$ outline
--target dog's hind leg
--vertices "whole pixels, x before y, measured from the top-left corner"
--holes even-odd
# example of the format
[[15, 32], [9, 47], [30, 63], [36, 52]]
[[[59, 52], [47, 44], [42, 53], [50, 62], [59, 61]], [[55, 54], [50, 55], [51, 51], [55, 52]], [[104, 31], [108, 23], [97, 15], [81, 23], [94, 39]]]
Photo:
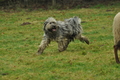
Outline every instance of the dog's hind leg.
[[89, 43], [88, 37], [87, 39], [86, 37], [81, 35], [82, 34], [78, 34], [75, 38], [81, 41], [82, 42], [86, 42], [88, 45]]
[[85, 42], [88, 44], [89, 44], [89, 42], [88, 38], [84, 37], [86, 36], [81, 36], [80, 39], [80, 41]]
[[37, 54], [42, 54], [44, 50], [48, 45], [50, 42], [50, 40], [48, 39], [44, 39], [41, 41], [41, 45], [40, 43], [39, 48]]
[[66, 39], [63, 40], [58, 42], [58, 50], [61, 52], [67, 49], [68, 45], [70, 41], [68, 40], [64, 40]]

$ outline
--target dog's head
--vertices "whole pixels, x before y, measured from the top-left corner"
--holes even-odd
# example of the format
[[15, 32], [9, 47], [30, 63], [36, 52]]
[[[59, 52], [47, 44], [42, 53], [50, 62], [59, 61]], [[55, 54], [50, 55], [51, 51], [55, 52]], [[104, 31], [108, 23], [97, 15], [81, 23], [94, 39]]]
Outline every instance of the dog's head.
[[44, 24], [44, 31], [51, 32], [56, 32], [57, 31], [59, 27], [58, 28], [57, 21], [53, 18], [51, 17], [47, 19]]

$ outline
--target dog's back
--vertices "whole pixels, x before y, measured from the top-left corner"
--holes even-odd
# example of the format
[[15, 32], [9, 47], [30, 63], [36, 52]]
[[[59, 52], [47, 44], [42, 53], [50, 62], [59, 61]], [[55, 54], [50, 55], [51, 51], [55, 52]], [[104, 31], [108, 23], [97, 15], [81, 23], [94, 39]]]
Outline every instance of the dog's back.
[[75, 36], [80, 33], [82, 33], [83, 30], [81, 24], [81, 19], [75, 16], [75, 17], [68, 19], [65, 20], [66, 23], [70, 24], [70, 26], [72, 29], [73, 35]]
[[66, 19], [62, 22], [63, 21], [58, 21], [58, 26], [59, 24], [60, 32], [61, 30], [63, 34], [61, 35], [69, 37], [71, 37], [69, 38], [74, 39], [75, 36], [81, 33], [82, 33], [83, 30], [81, 24], [81, 19], [77, 17], [73, 17], [73, 18]]

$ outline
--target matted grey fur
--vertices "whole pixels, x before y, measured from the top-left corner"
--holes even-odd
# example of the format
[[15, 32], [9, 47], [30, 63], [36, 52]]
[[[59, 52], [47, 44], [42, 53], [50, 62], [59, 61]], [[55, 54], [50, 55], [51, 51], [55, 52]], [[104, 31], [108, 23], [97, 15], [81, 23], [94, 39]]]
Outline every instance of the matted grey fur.
[[44, 24], [44, 33], [43, 38], [39, 47], [37, 55], [38, 54], [44, 53], [43, 52], [44, 50], [48, 45], [51, 41], [56, 41], [58, 44], [58, 49], [60, 52], [66, 50], [66, 47], [67, 49], [69, 43], [75, 39], [78, 39], [83, 42], [85, 41], [88, 45], [89, 43], [89, 41], [86, 37], [82, 36], [83, 29], [82, 28], [81, 23], [81, 19], [77, 17], [70, 18], [63, 21], [57, 21], [53, 18], [51, 17], [47, 19]]

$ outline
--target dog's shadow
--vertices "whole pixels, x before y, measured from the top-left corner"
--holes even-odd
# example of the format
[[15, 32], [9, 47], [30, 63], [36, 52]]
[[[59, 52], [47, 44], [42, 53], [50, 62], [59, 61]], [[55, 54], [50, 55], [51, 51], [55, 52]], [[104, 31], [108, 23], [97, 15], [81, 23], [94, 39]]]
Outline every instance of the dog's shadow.
[[67, 51], [72, 52], [78, 51], [76, 52], [81, 51], [86, 49], [86, 44], [79, 42], [71, 42], [68, 47], [67, 50]]

